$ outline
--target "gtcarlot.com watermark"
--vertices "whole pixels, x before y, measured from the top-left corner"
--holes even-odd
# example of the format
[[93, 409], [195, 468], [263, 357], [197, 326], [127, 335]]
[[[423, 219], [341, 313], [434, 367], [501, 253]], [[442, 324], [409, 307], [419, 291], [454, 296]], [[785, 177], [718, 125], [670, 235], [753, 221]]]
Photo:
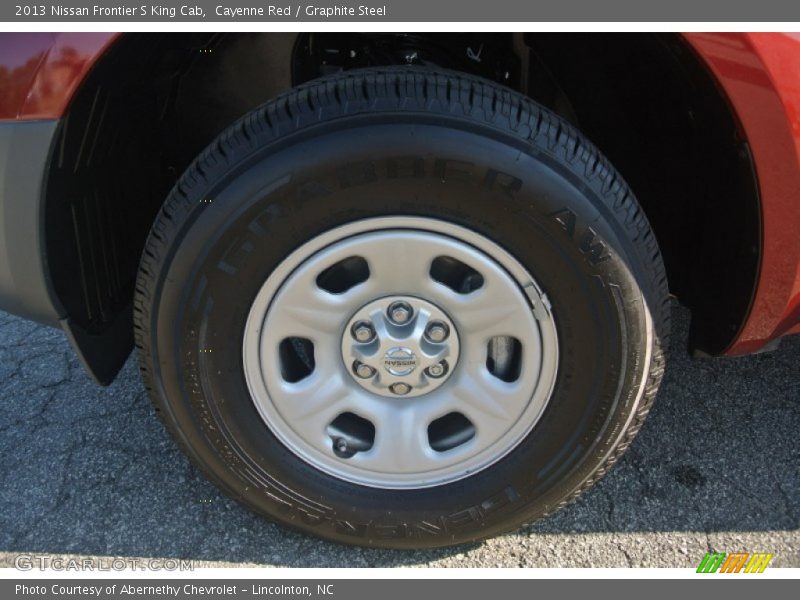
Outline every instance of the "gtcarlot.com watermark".
[[121, 571], [130, 570], [153, 571], [194, 571], [194, 564], [192, 560], [165, 558], [98, 557], [67, 557], [48, 555], [26, 554], [18, 554], [14, 560], [14, 567], [20, 571], [43, 570], [68, 571]]

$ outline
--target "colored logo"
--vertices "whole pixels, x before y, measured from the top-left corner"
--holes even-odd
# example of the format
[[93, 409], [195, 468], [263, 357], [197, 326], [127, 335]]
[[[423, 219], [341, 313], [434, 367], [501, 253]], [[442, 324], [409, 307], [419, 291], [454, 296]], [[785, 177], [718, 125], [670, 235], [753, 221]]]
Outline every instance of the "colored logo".
[[773, 554], [767, 553], [707, 553], [699, 564], [696, 573], [763, 573], [773, 558]]

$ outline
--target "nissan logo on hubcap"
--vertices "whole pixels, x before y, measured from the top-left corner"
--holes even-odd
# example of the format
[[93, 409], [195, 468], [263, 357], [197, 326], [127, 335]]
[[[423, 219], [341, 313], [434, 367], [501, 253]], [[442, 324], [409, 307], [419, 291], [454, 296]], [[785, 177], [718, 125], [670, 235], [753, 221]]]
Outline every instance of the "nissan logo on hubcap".
[[411, 349], [403, 347], [394, 347], [387, 351], [383, 359], [384, 368], [393, 375], [398, 376], [404, 376], [410, 374], [417, 366], [417, 357]]

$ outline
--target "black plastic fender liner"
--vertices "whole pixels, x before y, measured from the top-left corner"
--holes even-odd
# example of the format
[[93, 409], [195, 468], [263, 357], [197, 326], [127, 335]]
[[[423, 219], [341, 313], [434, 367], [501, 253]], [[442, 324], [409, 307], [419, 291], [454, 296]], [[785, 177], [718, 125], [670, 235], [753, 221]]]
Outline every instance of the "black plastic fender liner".
[[60, 324], [70, 342], [76, 351], [81, 362], [88, 373], [101, 385], [109, 385], [114, 379], [133, 349], [133, 336], [132, 305], [128, 304], [127, 308], [117, 313], [101, 334], [93, 334], [88, 332], [79, 325], [67, 318], [63, 319]]
[[45, 246], [45, 184], [51, 153], [59, 126], [59, 120], [0, 123], [0, 309], [49, 326], [62, 328], [88, 373], [100, 384], [107, 385], [113, 380], [133, 348], [132, 313], [130, 305], [115, 315], [113, 319], [101, 332], [90, 333], [72, 321], [54, 291]]

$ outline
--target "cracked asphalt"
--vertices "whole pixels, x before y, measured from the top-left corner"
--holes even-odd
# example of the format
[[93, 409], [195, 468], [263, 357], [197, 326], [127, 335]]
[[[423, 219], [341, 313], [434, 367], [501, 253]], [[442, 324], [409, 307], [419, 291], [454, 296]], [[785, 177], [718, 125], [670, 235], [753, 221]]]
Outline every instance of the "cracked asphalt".
[[61, 332], [0, 313], [0, 564], [9, 567], [18, 553], [195, 559], [203, 564], [323, 567], [351, 567], [412, 565], [451, 567], [580, 566], [695, 567], [707, 550], [774, 552], [773, 566], [800, 566], [800, 336], [786, 340], [777, 352], [736, 359], [690, 360], [684, 351], [688, 322], [687, 312], [675, 307], [675, 333], [666, 377], [652, 414], [627, 454], [598, 485], [562, 512], [515, 533], [470, 546], [423, 552], [377, 551], [340, 546], [292, 532], [255, 515], [225, 497], [185, 460], [160, 424], [143, 389], [133, 357], [110, 388], [97, 387], [83, 371]]

